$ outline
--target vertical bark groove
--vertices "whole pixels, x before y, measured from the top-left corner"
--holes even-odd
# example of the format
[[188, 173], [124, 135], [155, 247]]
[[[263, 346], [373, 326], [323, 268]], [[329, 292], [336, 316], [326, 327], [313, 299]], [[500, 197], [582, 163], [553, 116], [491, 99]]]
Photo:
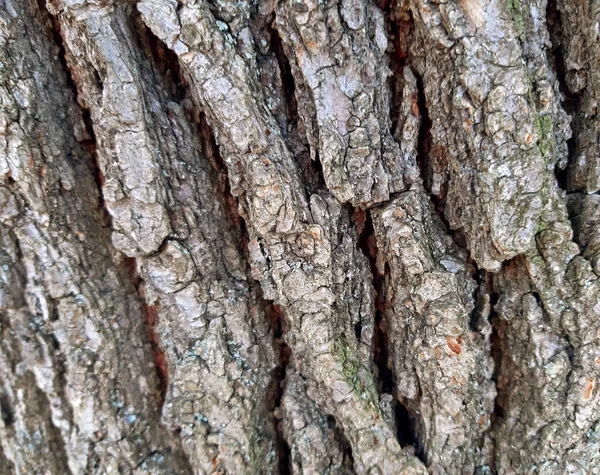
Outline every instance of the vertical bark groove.
[[279, 472], [283, 475], [288, 475], [292, 473], [291, 456], [291, 450], [280, 421], [282, 414], [282, 400], [286, 387], [286, 374], [288, 365], [292, 355], [291, 350], [285, 342], [284, 317], [280, 307], [272, 303], [267, 306], [266, 315], [270, 320], [273, 333], [275, 351], [277, 355], [278, 364], [272, 371], [272, 377], [267, 394], [267, 400], [266, 405], [270, 413], [277, 438], [278, 466]]

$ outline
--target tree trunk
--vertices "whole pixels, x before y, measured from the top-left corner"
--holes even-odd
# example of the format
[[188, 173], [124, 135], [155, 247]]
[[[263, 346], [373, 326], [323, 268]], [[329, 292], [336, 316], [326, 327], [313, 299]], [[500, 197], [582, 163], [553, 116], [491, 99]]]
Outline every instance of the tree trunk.
[[206, 473], [383, 474], [600, 474], [600, 174], [600, 4], [598, 0], [327, 0], [138, 0], [0, 0], [0, 453], [0, 474], [202, 474]]

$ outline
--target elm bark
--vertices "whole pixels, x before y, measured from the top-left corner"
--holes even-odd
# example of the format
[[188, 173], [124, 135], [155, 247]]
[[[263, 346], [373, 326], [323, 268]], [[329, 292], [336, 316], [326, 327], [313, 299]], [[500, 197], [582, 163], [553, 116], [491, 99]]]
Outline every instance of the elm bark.
[[599, 3], [556, 0], [297, 0], [237, 2], [228, 0], [0, 0], [0, 474], [122, 474], [288, 473], [325, 474], [600, 473], [600, 224]]

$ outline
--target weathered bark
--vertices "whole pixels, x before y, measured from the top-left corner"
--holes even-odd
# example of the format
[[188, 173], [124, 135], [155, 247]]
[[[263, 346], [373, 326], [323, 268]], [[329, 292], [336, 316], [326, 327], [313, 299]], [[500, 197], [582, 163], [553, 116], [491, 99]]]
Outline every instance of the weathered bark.
[[292, 0], [243, 2], [202, 0], [1, 0], [0, 5], [0, 260], [0, 474], [127, 473], [407, 473], [600, 473], [600, 200], [600, 36], [600, 4], [557, 1]]

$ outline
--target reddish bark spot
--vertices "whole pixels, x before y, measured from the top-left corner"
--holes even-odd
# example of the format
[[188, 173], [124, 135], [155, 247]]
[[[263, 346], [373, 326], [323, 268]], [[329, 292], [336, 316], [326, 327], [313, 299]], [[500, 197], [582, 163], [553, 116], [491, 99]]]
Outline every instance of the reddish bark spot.
[[158, 378], [158, 389], [160, 393], [159, 406], [160, 408], [164, 403], [168, 386], [168, 367], [165, 354], [160, 345], [160, 341], [158, 335], [155, 330], [158, 318], [158, 313], [156, 307], [144, 304], [146, 317], [146, 322], [156, 370]]
[[411, 94], [411, 108], [413, 115], [418, 116], [420, 115], [419, 104], [419, 99], [418, 94], [415, 92]]
[[583, 394], [583, 400], [586, 401], [590, 400], [593, 394], [593, 393], [595, 386], [595, 379], [591, 378], [587, 378], [586, 386], [585, 386]]
[[304, 42], [305, 46], [310, 50], [314, 50], [317, 49], [317, 43], [316, 43], [312, 41], [308, 40]]
[[168, 366], [165, 354], [160, 345], [160, 340], [156, 331], [156, 327], [158, 320], [158, 311], [156, 307], [147, 305], [144, 299], [145, 294], [143, 282], [137, 273], [137, 263], [135, 258], [125, 257], [122, 264], [127, 274], [133, 283], [137, 291], [140, 298], [144, 318], [144, 322], [147, 330], [158, 381], [159, 407], [161, 407], [164, 403], [168, 386]]
[[461, 344], [461, 336], [457, 339], [452, 337], [446, 337], [447, 344], [451, 351], [457, 355], [460, 355], [462, 351], [460, 344]]
[[357, 232], [359, 236], [363, 234], [366, 224], [366, 219], [367, 219], [365, 210], [356, 207], [353, 211], [352, 219], [353, 219]]

